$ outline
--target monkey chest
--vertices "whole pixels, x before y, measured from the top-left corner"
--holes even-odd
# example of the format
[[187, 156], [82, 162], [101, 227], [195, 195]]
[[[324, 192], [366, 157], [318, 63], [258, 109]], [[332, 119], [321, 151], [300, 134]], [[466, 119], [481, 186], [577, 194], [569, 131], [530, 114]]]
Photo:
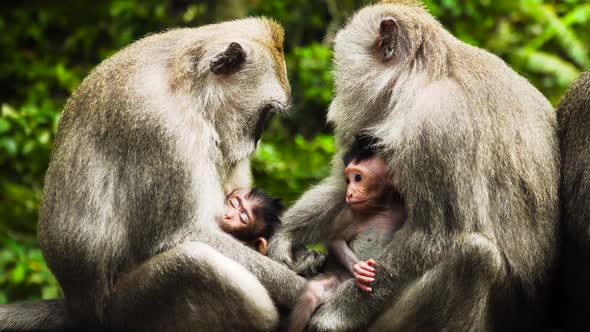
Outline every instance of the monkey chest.
[[392, 240], [395, 229], [395, 225], [389, 220], [372, 220], [372, 221], [360, 226], [355, 237], [349, 242], [349, 246], [351, 249], [357, 256], [360, 260], [377, 259], [381, 252]]

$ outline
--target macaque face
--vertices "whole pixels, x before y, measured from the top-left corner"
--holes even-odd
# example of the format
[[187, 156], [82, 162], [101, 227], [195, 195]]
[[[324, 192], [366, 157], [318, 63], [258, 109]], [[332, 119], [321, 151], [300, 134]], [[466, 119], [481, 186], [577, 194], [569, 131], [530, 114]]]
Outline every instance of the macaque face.
[[255, 215], [254, 210], [261, 203], [248, 197], [249, 190], [245, 189], [240, 189], [232, 192], [227, 198], [223, 215], [220, 222], [220, 226], [222, 230], [241, 239], [245, 237], [252, 237], [263, 229], [264, 225], [264, 220], [260, 220], [263, 218]]
[[344, 172], [346, 179], [347, 186], [346, 202], [352, 210], [361, 212], [373, 208], [377, 207], [386, 187], [388, 178], [386, 178], [385, 165], [382, 159], [378, 157], [374, 157], [360, 162], [352, 161], [346, 168]]

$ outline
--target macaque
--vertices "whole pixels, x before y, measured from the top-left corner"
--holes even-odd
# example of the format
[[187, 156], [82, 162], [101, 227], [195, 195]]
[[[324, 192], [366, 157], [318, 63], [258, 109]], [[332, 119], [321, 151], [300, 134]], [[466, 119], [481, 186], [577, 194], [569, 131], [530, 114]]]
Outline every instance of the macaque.
[[233, 236], [237, 239], [252, 247], [263, 255], [267, 255], [267, 245], [268, 241], [276, 229], [280, 224], [279, 214], [283, 209], [280, 199], [271, 197], [263, 191], [257, 188], [249, 189], [236, 189], [227, 196], [223, 217], [219, 219], [219, 226], [225, 232]]
[[376, 278], [375, 269], [376, 261], [372, 258], [363, 257], [359, 258], [354, 250], [354, 241], [359, 237], [364, 237], [363, 242], [367, 241], [371, 242], [374, 249], [371, 253], [375, 255], [391, 241], [393, 233], [403, 225], [406, 215], [404, 205], [400, 196], [395, 190], [387, 173], [383, 159], [376, 155], [375, 146], [376, 140], [366, 136], [357, 136], [353, 145], [343, 159], [345, 166], [344, 174], [347, 187], [345, 200], [347, 204], [336, 217], [328, 243], [330, 253], [337, 259], [339, 266], [327, 267], [328, 272], [318, 276], [307, 283], [302, 294], [292, 311], [289, 332], [303, 331], [312, 314], [322, 301], [333, 294], [336, 288], [343, 282], [352, 276], [358, 288], [365, 292], [372, 292], [371, 284]]
[[278, 306], [291, 307], [307, 281], [288, 268], [253, 250], [244, 250], [244, 244], [216, 226], [223, 213], [226, 194], [238, 188], [251, 188], [250, 159], [260, 139], [270, 114], [287, 109], [291, 95], [283, 53], [284, 30], [277, 22], [264, 18], [248, 18], [193, 28], [174, 29], [148, 36], [129, 45], [93, 69], [68, 100], [62, 113], [45, 182], [39, 220], [39, 243], [48, 266], [60, 284], [65, 298], [57, 302], [43, 302], [21, 315], [22, 305], [0, 310], [0, 330], [39, 329], [61, 325], [70, 319], [79, 330], [106, 331], [186, 331], [194, 329], [224, 331], [274, 331], [279, 323]]
[[[376, 259], [376, 279], [371, 283], [372, 293], [361, 292], [352, 280], [348, 280], [314, 312], [307, 328], [311, 331], [474, 331], [539, 330], [554, 313], [547, 305], [554, 273], [559, 257], [560, 202], [559, 197], [560, 161], [555, 112], [550, 102], [525, 78], [519, 75], [497, 56], [461, 41], [446, 30], [419, 0], [384, 0], [358, 10], [334, 38], [333, 69], [335, 91], [326, 119], [334, 127], [336, 161], [354, 140], [354, 133], [364, 133], [379, 139], [379, 157], [385, 162], [391, 182], [403, 198], [407, 217], [388, 245], [376, 255], [364, 253], [364, 249], [374, 250], [374, 243], [357, 238], [349, 246], [361, 260]], [[289, 266], [293, 264], [293, 250], [329, 238], [334, 218], [342, 212], [346, 187], [342, 181], [342, 163], [334, 162], [330, 176], [306, 192], [282, 216], [282, 226], [269, 243], [268, 257]], [[588, 128], [575, 117], [577, 131]]]

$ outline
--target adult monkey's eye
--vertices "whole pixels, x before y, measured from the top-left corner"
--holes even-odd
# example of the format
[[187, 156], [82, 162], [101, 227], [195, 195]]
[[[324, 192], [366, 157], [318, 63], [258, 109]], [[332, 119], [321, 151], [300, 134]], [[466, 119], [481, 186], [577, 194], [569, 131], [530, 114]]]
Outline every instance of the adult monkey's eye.
[[354, 180], [356, 182], [360, 182], [362, 180], [362, 176], [360, 174], [356, 174]]

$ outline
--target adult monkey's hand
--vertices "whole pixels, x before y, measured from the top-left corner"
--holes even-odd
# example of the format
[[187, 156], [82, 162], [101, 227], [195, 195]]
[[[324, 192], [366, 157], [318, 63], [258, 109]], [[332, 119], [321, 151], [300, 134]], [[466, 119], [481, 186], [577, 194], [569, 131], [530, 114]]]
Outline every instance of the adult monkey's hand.
[[[283, 216], [283, 226], [272, 238], [269, 245], [269, 257], [286, 265], [293, 268], [294, 264], [293, 259], [293, 249], [307, 244], [314, 243], [327, 239], [329, 233], [335, 216], [344, 206], [344, 199], [346, 191], [345, 181], [342, 180], [342, 168], [340, 159], [340, 155], [335, 155], [333, 163], [339, 171], [334, 172], [335, 176], [331, 176], [323, 181], [315, 187], [306, 192], [304, 196], [297, 201]], [[333, 197], [338, 197], [335, 199], [330, 199]]]
[[308, 249], [306, 247], [302, 247], [294, 250], [293, 256], [294, 258], [293, 266], [293, 270], [298, 274], [306, 278], [312, 277], [318, 274], [325, 265], [326, 264], [328, 255], [319, 252], [314, 250]]
[[283, 264], [287, 266], [292, 269], [293, 267], [293, 252], [292, 239], [288, 237], [286, 233], [280, 233], [274, 236], [273, 236], [269, 244], [268, 251], [268, 256], [274, 260]]

